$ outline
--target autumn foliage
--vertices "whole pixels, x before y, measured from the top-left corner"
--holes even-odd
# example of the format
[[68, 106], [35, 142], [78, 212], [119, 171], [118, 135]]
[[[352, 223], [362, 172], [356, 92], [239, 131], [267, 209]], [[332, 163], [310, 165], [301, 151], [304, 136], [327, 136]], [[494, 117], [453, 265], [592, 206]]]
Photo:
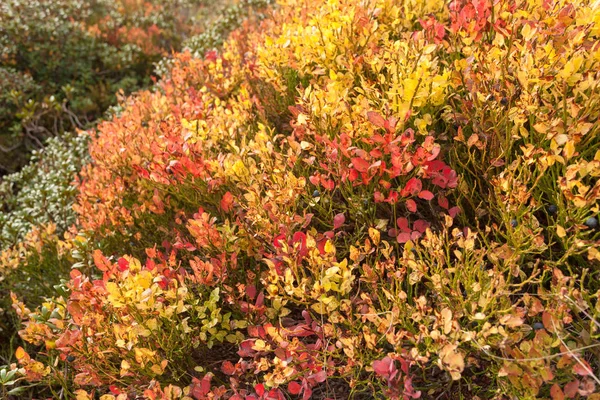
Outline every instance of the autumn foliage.
[[[422, 1], [285, 0], [258, 26], [246, 26], [232, 34], [221, 50], [196, 59], [188, 53], [177, 54], [168, 76], [156, 88], [122, 100], [120, 115], [101, 124], [89, 148], [92, 160], [78, 179], [77, 224], [59, 245], [79, 256], [62, 291], [32, 311], [15, 292], [12, 306], [23, 322], [20, 336], [30, 347], [17, 349], [15, 366], [23, 380], [37, 383], [43, 393], [60, 393], [78, 399], [324, 399], [328, 398], [461, 399], [598, 398], [600, 305], [598, 301], [600, 166], [600, 92], [600, 3], [574, 0]], [[36, 252], [30, 245], [20, 255]]]

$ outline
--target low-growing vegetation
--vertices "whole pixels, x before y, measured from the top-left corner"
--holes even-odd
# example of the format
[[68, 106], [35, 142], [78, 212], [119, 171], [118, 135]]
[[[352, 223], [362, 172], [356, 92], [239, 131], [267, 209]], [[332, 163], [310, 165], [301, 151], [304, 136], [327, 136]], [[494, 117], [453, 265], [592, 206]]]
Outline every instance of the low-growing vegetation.
[[[215, 2], [203, 0], [152, 0], [144, 1], [122, 0], [38, 0], [34, 1], [6, 0], [0, 6], [0, 176], [17, 171], [26, 164], [32, 151], [41, 149], [46, 139], [80, 128], [88, 128], [110, 106], [116, 103], [116, 93], [122, 89], [126, 94], [152, 84], [152, 73], [155, 63], [181, 48], [183, 41], [203, 32], [209, 27], [195, 18], [203, 15], [208, 2], [212, 8]], [[216, 1], [217, 5], [228, 5], [228, 1]]]
[[[155, 89], [123, 98], [114, 117], [99, 124], [90, 141], [90, 161], [79, 174], [74, 209], [77, 224], [62, 235], [51, 219], [0, 254], [0, 275], [10, 286], [0, 285], [12, 305], [4, 311], [22, 325], [0, 374], [2, 395], [87, 399], [417, 399], [599, 399], [600, 377], [599, 228], [600, 123], [600, 3], [583, 0], [422, 1], [285, 0], [265, 19], [234, 30], [219, 51], [177, 53]], [[38, 286], [44, 298], [31, 297]]]

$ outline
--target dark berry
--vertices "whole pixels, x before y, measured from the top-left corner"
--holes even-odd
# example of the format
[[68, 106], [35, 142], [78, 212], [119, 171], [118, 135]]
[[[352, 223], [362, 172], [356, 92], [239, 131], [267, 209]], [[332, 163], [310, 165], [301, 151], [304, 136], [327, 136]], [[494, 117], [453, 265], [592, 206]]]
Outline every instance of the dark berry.
[[584, 225], [585, 225], [590, 228], [595, 228], [598, 226], [598, 222], [597, 218], [593, 217], [588, 217], [584, 223]]
[[510, 224], [514, 229], [518, 224], [518, 223], [516, 219], [512, 219], [510, 222]]
[[75, 360], [75, 356], [71, 355], [68, 355], [66, 359], [69, 362], [73, 362]]
[[533, 324], [533, 329], [535, 330], [539, 330], [544, 329], [544, 325], [540, 322], [537, 322]]
[[318, 197], [320, 196], [320, 192], [317, 190], [316, 189], [313, 193], [313, 197]]
[[548, 214], [553, 215], [557, 213], [558, 209], [558, 207], [556, 205], [552, 204], [547, 207]]
[[500, 101], [501, 105], [506, 106], [508, 103], [508, 101], [506, 97], [502, 97], [502, 99]]

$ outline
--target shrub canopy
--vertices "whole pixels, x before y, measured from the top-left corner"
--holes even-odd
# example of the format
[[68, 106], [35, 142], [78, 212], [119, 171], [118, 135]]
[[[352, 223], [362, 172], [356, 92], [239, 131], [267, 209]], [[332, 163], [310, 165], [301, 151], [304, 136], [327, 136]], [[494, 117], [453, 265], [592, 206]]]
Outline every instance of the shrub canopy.
[[[189, 52], [178, 54], [157, 90], [140, 92], [122, 101], [120, 114], [100, 124], [90, 146], [91, 163], [82, 170], [76, 204], [78, 230], [39, 246], [27, 245], [18, 254], [27, 261], [48, 247], [56, 250], [56, 260], [72, 259], [73, 269], [55, 296], [34, 311], [13, 292], [13, 308], [24, 323], [20, 336], [32, 346], [15, 352], [21, 377], [50, 392], [61, 390], [85, 400], [101, 393], [105, 398], [194, 399], [375, 398], [598, 398], [598, 283], [599, 117], [600, 7], [597, 2], [573, 0], [542, 1], [420, 1], [286, 0], [263, 23], [234, 31], [221, 50], [197, 59]], [[19, 269], [14, 261], [19, 248], [10, 248], [3, 256], [8, 268]]]

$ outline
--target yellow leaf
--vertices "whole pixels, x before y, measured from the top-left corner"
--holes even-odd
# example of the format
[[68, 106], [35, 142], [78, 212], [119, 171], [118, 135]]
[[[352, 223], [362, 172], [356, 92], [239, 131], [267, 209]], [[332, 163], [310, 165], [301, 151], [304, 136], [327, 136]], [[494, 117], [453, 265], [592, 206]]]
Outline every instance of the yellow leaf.
[[415, 79], [410, 79], [410, 78], [404, 80], [404, 91], [403, 100], [406, 102], [410, 102], [413, 98], [415, 94], [419, 81]]
[[536, 33], [536, 29], [532, 30], [529, 24], [525, 24], [521, 32], [523, 38], [527, 41], [531, 40], [531, 39], [534, 35]]
[[322, 315], [327, 313], [327, 308], [324, 303], [319, 302], [312, 305], [311, 308], [317, 313]]
[[302, 125], [306, 125], [306, 124], [308, 120], [308, 116], [306, 114], [300, 113], [297, 118], [298, 124]]
[[327, 254], [330, 254], [335, 253], [335, 247], [331, 241], [329, 240], [327, 240], [326, 245], [325, 243], [324, 249]]
[[600, 261], [600, 253], [596, 248], [592, 247], [591, 246], [588, 250], [588, 260], [595, 260]]
[[18, 361], [24, 358], [28, 357], [28, 355], [21, 346], [16, 349], [15, 355]]
[[92, 400], [92, 397], [84, 390], [80, 389], [75, 391], [76, 396], [76, 400]]
[[156, 364], [155, 364], [150, 368], [153, 373], [157, 375], [162, 375], [163, 371], [163, 370], [160, 365]]
[[566, 160], [569, 160], [575, 153], [575, 149], [574, 142], [572, 141], [568, 141], [565, 145], [563, 149], [563, 155], [565, 156]]
[[452, 312], [450, 309], [446, 308], [441, 311], [442, 322], [444, 327], [444, 334], [447, 334], [446, 335], [450, 333], [452, 328]]
[[330, 79], [334, 81], [337, 80], [338, 75], [337, 75], [335, 71], [332, 70], [334, 69], [330, 69], [329, 74]]
[[521, 126], [520, 125], [519, 130], [520, 133], [524, 138], [528, 138], [529, 134], [529, 132], [525, 127]]
[[150, 319], [146, 322], [146, 327], [152, 331], [156, 330], [158, 327], [158, 323], [156, 319], [154, 318]]
[[465, 367], [464, 358], [462, 354], [456, 351], [457, 345], [448, 344], [441, 349], [440, 354], [441, 367], [450, 373], [453, 380], [457, 380], [461, 378], [461, 374]]
[[[351, 245], [350, 248], [350, 254], [349, 256], [352, 261], [356, 262], [358, 261], [360, 256], [360, 252], [356, 247]], [[327, 243], [329, 243], [328, 241]]]
[[507, 326], [512, 328], [517, 327], [523, 324], [523, 319], [517, 316], [513, 315], [505, 315], [500, 319], [500, 323]]
[[306, 150], [312, 148], [312, 144], [308, 142], [304, 141], [301, 141], [300, 145], [302, 150]]
[[369, 234], [369, 236], [375, 245], [378, 245], [380, 241], [380, 232], [377, 230], [373, 228], [369, 228], [368, 232]]
[[540, 122], [541, 123], [538, 123], [534, 124], [534, 129], [538, 132], [544, 134], [548, 131], [548, 125]]
[[566, 232], [564, 228], [562, 226], [558, 225], [557, 224], [556, 230], [557, 228], [557, 235], [561, 238], [565, 237], [566, 236]]
[[129, 362], [125, 360], [122, 360], [121, 365], [120, 376], [122, 377], [126, 375], [127, 375], [128, 371], [129, 370], [131, 366]]
[[261, 339], [257, 339], [252, 347], [253, 350], [260, 351], [265, 350], [267, 347], [267, 345], [265, 341]]

